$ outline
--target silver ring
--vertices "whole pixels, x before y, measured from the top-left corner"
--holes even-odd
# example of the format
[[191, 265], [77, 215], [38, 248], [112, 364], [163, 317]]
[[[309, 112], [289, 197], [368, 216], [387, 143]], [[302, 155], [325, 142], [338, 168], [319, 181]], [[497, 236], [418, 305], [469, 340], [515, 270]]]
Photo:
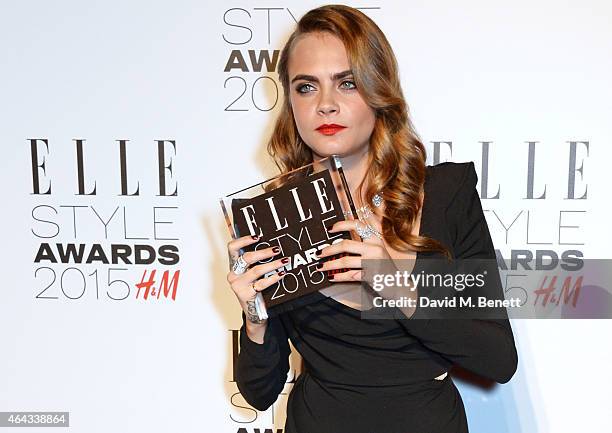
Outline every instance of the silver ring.
[[358, 221], [356, 223], [356, 230], [358, 234], [363, 240], [368, 239], [372, 236], [373, 232], [372, 228], [368, 225], [365, 226], [365, 228], [361, 226], [363, 225]]
[[233, 272], [238, 275], [243, 274], [248, 266], [248, 263], [243, 259], [243, 255], [239, 255], [237, 260], [234, 263], [232, 267]]

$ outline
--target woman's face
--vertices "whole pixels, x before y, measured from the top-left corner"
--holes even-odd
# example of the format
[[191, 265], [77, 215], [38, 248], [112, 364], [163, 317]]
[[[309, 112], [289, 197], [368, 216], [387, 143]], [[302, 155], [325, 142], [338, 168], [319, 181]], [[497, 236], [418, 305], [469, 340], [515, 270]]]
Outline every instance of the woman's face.
[[[340, 39], [328, 33], [310, 33], [299, 38], [292, 48], [288, 64], [290, 88], [290, 101], [298, 131], [302, 139], [313, 152], [315, 159], [337, 154], [344, 156], [361, 156], [367, 154], [369, 147], [369, 142], [375, 123], [375, 112], [366, 103], [358, 91], [354, 82], [345, 48]], [[333, 125], [326, 128], [322, 125]]]

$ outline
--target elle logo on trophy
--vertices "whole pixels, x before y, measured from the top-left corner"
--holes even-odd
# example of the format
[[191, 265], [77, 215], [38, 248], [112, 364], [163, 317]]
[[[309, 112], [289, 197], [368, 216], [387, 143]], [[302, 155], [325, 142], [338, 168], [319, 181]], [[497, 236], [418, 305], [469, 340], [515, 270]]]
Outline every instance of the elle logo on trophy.
[[287, 274], [280, 280], [260, 293], [265, 304], [265, 311], [260, 312], [260, 316], [272, 316], [308, 302], [306, 295], [331, 285], [328, 273], [317, 271], [317, 265], [320, 261], [336, 259], [338, 255], [319, 260], [316, 253], [321, 248], [351, 237], [350, 232], [329, 233], [326, 227], [331, 227], [336, 221], [352, 218], [356, 211], [342, 168], [341, 158], [334, 155], [228, 195], [219, 200], [231, 235], [235, 239], [245, 235], [258, 236], [258, 242], [245, 248], [244, 252], [277, 246], [283, 256], [290, 259], [283, 269]]

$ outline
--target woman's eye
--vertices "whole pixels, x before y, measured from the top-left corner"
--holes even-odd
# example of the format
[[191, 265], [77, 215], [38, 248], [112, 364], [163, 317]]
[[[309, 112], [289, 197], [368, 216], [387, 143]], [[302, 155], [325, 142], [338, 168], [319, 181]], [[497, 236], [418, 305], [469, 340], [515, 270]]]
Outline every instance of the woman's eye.
[[356, 86], [354, 82], [350, 80], [346, 80], [342, 82], [341, 85], [344, 89], [356, 89]]
[[314, 88], [311, 84], [307, 83], [304, 84], [300, 85], [296, 88], [296, 89], [298, 93], [307, 93], [312, 89]]
[[[312, 84], [308, 83], [304, 83], [304, 84], [299, 85], [296, 87], [296, 91], [303, 94], [308, 93], [315, 89], [315, 88]], [[349, 90], [356, 89], [356, 86], [353, 80], [344, 80], [340, 85], [340, 87], [346, 90]]]

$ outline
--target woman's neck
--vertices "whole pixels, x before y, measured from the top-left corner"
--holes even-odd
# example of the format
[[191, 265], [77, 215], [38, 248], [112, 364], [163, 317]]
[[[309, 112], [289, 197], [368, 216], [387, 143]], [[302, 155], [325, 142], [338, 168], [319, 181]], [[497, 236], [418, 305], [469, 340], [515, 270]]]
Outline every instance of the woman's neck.
[[[369, 157], [367, 149], [365, 152], [358, 154], [354, 154], [346, 156], [341, 156], [342, 160], [342, 165], [349, 188], [357, 207], [361, 207], [365, 203], [365, 199], [364, 195], [367, 186], [365, 182], [361, 189], [361, 196], [358, 190], [360, 184], [367, 174], [369, 166]], [[321, 156], [313, 155], [315, 159], [323, 158]]]

